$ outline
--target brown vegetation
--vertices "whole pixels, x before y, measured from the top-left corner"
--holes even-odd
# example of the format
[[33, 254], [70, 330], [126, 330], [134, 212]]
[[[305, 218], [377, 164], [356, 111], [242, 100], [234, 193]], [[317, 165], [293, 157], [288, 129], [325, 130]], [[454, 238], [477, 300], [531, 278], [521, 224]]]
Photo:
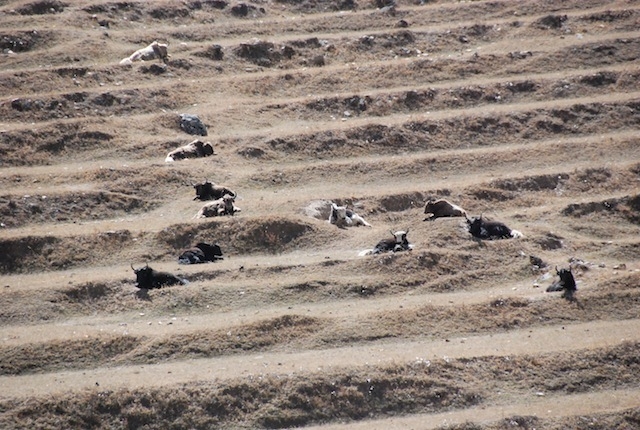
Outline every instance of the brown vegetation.
[[[358, 428], [439, 428], [453, 430], [531, 428], [637, 428], [640, 424], [638, 373], [640, 278], [640, 91], [640, 8], [630, 0], [506, 1], [284, 1], [232, 3], [220, 0], [99, 2], [0, 1], [0, 387], [0, 427], [5, 428]], [[470, 215], [499, 220], [524, 233], [524, 238], [485, 242], [472, 239], [462, 218], [442, 218], [423, 224], [425, 201], [440, 197], [462, 206]], [[237, 191], [238, 214], [210, 219], [193, 219], [202, 203], [193, 200], [193, 184], [206, 178]], [[177, 121], [184, 112], [199, 116], [217, 156], [163, 163], [168, 151], [192, 141]], [[190, 280], [189, 285], [138, 291], [131, 268], [146, 264]], [[339, 229], [328, 223], [322, 207], [331, 201], [353, 208], [374, 226], [370, 229]], [[196, 266], [177, 265], [177, 254], [199, 242], [219, 242], [226, 259]], [[358, 253], [398, 229], [408, 229], [413, 251], [359, 258]], [[170, 59], [120, 66], [117, 62], [154, 40], [169, 44]], [[559, 269], [571, 266], [579, 287], [573, 303], [545, 290]]]

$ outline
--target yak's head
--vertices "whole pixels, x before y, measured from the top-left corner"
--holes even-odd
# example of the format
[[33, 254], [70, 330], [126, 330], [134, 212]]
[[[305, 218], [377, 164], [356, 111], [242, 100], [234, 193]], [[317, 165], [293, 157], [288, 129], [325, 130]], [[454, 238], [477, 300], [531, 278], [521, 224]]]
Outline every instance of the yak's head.
[[225, 210], [228, 213], [234, 215], [232, 214], [236, 211], [235, 210], [234, 206], [235, 198], [236, 197], [228, 195], [224, 195], [222, 199], [224, 204]]
[[339, 206], [334, 203], [332, 203], [332, 218], [338, 221], [342, 221], [346, 219], [347, 217], [347, 210], [346, 206]]
[[392, 230], [391, 233], [394, 236], [396, 244], [407, 245], [408, 245], [407, 235], [409, 231], [409, 229], [405, 230], [407, 231], [402, 230], [394, 232]]
[[480, 217], [466, 218], [467, 223], [469, 231], [470, 232], [475, 236], [481, 233], [482, 228], [484, 223], [482, 215]]
[[426, 214], [433, 213], [433, 210], [435, 206], [435, 200], [431, 199], [426, 202], [424, 212]]
[[565, 285], [573, 283], [575, 283], [571, 268], [567, 269], [560, 269], [559, 271], [556, 265], [556, 272], [560, 279]]
[[130, 265], [135, 274], [138, 286], [143, 286], [148, 285], [153, 277], [154, 270], [150, 267], [147, 263], [144, 267], [137, 269]]

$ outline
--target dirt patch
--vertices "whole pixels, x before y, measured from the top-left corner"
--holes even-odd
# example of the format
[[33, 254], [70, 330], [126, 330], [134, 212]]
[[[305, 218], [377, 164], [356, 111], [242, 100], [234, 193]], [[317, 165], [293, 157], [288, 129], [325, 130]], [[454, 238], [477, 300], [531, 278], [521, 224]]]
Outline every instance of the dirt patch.
[[5, 251], [0, 257], [0, 273], [26, 273], [36, 270], [59, 270], [93, 262], [103, 261], [104, 256], [110, 255], [109, 261], [116, 262], [118, 253], [125, 247], [131, 246], [132, 236], [128, 229], [111, 233], [104, 233], [92, 236], [65, 238], [46, 236], [37, 237], [29, 236], [13, 239], [0, 240], [0, 244]]
[[474, 146], [488, 146], [516, 139], [525, 141], [529, 140], [550, 138], [560, 133], [568, 133], [575, 135], [594, 132], [598, 125], [612, 122], [614, 117], [626, 127], [630, 127], [637, 119], [639, 111], [634, 101], [620, 105], [598, 104], [589, 105], [579, 104], [566, 109], [538, 110], [517, 114], [491, 115], [482, 117], [460, 118], [445, 120], [411, 122], [398, 126], [372, 125], [350, 129], [346, 131], [327, 131], [288, 138], [279, 138], [265, 142], [272, 150], [287, 154], [298, 154], [330, 156], [346, 155], [355, 156], [365, 153], [375, 153], [390, 154], [400, 151], [413, 151], [433, 149], [449, 149]]
[[34, 30], [32, 31], [26, 31], [10, 34], [4, 33], [0, 34], [0, 49], [4, 50], [8, 49], [14, 52], [24, 52], [29, 51], [40, 45], [42, 40], [47, 40], [50, 35], [44, 34]]
[[232, 234], [237, 244], [235, 248], [239, 252], [260, 252], [277, 253], [289, 248], [298, 239], [314, 231], [314, 227], [311, 224], [296, 222], [286, 219], [278, 219], [274, 218], [256, 222], [249, 222], [240, 230]]
[[16, 12], [23, 15], [35, 15], [52, 14], [59, 13], [63, 12], [65, 7], [69, 5], [56, 0], [43, 0], [36, 2], [27, 4], [23, 6], [16, 9]]
[[401, 194], [385, 197], [380, 200], [378, 210], [385, 211], [397, 212], [424, 206], [425, 202], [425, 199], [422, 193], [411, 193], [407, 194]]
[[560, 174], [542, 175], [533, 177], [529, 176], [521, 178], [493, 181], [491, 185], [498, 188], [509, 191], [532, 191], [555, 190], [562, 184], [569, 179], [569, 174]]
[[[162, 109], [175, 109], [178, 105], [180, 96], [167, 89], [160, 89], [143, 91], [132, 89], [133, 90], [115, 91], [98, 93], [78, 92], [64, 94], [60, 97], [48, 98], [21, 98], [13, 99], [10, 104], [1, 104], [0, 111], [7, 118], [26, 120], [37, 120], [44, 121], [57, 118], [68, 118], [94, 116], [102, 116], [110, 113], [120, 115], [134, 111], [141, 112], [156, 112]], [[163, 69], [161, 65], [152, 65], [146, 69], [144, 65], [140, 70], [144, 73], [160, 74], [164, 72], [157, 73], [158, 68]], [[64, 71], [63, 75], [67, 73], [81, 74], [83, 72], [76, 70]]]
[[29, 130], [0, 133], [0, 154], [2, 158], [0, 165], [7, 166], [21, 166], [50, 164], [53, 156], [67, 155], [69, 152], [86, 151], [114, 139], [113, 135], [99, 131], [86, 131], [84, 123], [73, 124], [45, 127], [39, 130]]
[[609, 214], [619, 216], [635, 224], [640, 224], [640, 194], [633, 196], [627, 196], [622, 198], [605, 200], [605, 201], [574, 204], [568, 206], [562, 210], [562, 215], [580, 218], [593, 214]]
[[126, 195], [107, 192], [89, 192], [85, 193], [73, 193], [62, 195], [48, 195], [0, 196], [0, 218], [6, 227], [20, 227], [30, 224], [53, 222], [76, 222], [90, 220], [111, 218], [128, 214], [142, 213], [158, 206], [157, 202], [149, 201]]
[[156, 241], [175, 250], [183, 249], [201, 241], [208, 242], [217, 242], [221, 244], [224, 252], [241, 253], [280, 253], [298, 244], [299, 239], [314, 232], [315, 228], [311, 225], [283, 218], [269, 217], [263, 220], [246, 220], [239, 217], [235, 217], [221, 220], [203, 222], [196, 225], [178, 225], [165, 229], [156, 235]]

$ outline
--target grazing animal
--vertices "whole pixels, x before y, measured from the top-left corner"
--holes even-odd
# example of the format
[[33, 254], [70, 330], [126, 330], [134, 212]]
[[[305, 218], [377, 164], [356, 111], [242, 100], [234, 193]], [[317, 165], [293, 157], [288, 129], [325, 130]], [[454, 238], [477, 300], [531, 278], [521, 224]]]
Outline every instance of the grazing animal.
[[175, 149], [169, 153], [165, 159], [165, 162], [175, 162], [173, 161], [189, 158], [194, 158], [205, 157], [214, 154], [213, 146], [208, 142], [205, 143], [201, 141], [196, 139], [188, 144], [182, 146]]
[[228, 195], [234, 198], [237, 198], [237, 193], [227, 188], [220, 185], [217, 185], [206, 180], [202, 183], [196, 184], [192, 184], [195, 190], [196, 195], [193, 200], [216, 200]]
[[467, 218], [467, 214], [465, 210], [458, 206], [449, 202], [449, 201], [442, 199], [437, 200], [430, 200], [426, 202], [424, 213], [433, 215], [425, 217], [423, 221], [432, 220], [443, 217], [463, 217]]
[[363, 251], [359, 253], [360, 256], [369, 255], [374, 255], [386, 252], [397, 252], [410, 250], [414, 247], [408, 242], [407, 237], [409, 230], [404, 231], [397, 231], [395, 232], [391, 231], [392, 237], [380, 240], [373, 249]]
[[577, 290], [576, 283], [572, 273], [571, 268], [567, 269], [561, 269], [559, 272], [556, 266], [556, 272], [560, 279], [548, 287], [546, 291], [551, 292], [563, 291], [562, 297], [570, 301], [575, 301], [577, 300], [574, 295]]
[[343, 228], [347, 226], [357, 226], [361, 225], [371, 227], [371, 225], [367, 222], [360, 216], [345, 206], [339, 206], [332, 202], [330, 215], [328, 221], [332, 224], [336, 225], [339, 227]]
[[120, 61], [120, 65], [131, 65], [135, 61], [145, 61], [152, 60], [157, 58], [161, 59], [165, 64], [168, 60], [168, 44], [162, 44], [155, 41], [149, 45], [136, 51], [130, 56]]
[[179, 264], [198, 264], [208, 262], [212, 262], [218, 260], [222, 260], [223, 258], [222, 250], [218, 244], [213, 244], [213, 245], [200, 242], [193, 247], [182, 252], [178, 259]]
[[226, 195], [221, 198], [205, 204], [196, 215], [194, 218], [200, 218], [220, 216], [229, 215], [233, 216], [235, 212], [239, 212], [242, 210], [240, 208], [234, 205], [235, 197], [228, 195]]
[[480, 217], [471, 219], [467, 218], [467, 222], [469, 231], [475, 238], [490, 240], [498, 239], [517, 238], [523, 237], [522, 233], [516, 230], [511, 229], [501, 222], [495, 221], [485, 221], [481, 215]]
[[166, 272], [156, 271], [147, 265], [136, 270], [131, 264], [131, 267], [135, 274], [137, 283], [136, 286], [141, 289], [154, 289], [177, 284], [185, 285], [189, 282], [170, 273]]

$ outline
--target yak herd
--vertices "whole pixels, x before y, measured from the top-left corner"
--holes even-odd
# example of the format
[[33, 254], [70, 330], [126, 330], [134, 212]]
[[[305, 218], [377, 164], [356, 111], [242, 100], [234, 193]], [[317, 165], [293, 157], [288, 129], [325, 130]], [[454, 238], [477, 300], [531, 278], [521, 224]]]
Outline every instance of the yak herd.
[[[484, 219], [482, 215], [478, 217], [469, 217], [466, 211], [461, 207], [443, 199], [436, 200], [431, 199], [426, 202], [424, 212], [426, 216], [423, 221], [432, 221], [439, 218], [458, 217], [465, 218], [468, 233], [476, 240], [496, 240], [524, 237], [520, 231], [512, 229], [502, 222]], [[232, 216], [241, 210], [235, 204], [236, 192], [224, 186], [216, 184], [206, 179], [201, 183], [194, 183], [195, 195], [194, 200], [207, 201], [193, 218], [199, 218], [221, 216]], [[179, 284], [184, 285], [189, 282], [170, 273], [157, 271], [147, 265], [137, 270], [132, 266], [137, 279], [137, 287], [143, 289], [152, 289]], [[216, 261], [224, 258], [220, 245], [201, 242], [182, 252], [177, 259], [180, 264], [196, 264]], [[413, 246], [408, 240], [409, 229], [390, 232], [391, 236], [380, 240], [373, 248], [360, 252], [359, 256], [393, 253], [412, 250]], [[347, 207], [330, 202], [328, 222], [340, 228], [359, 226], [372, 227], [363, 217]], [[555, 270], [560, 279], [547, 288], [548, 292], [563, 291], [562, 297], [570, 301], [575, 301], [576, 283], [570, 268]]]
[[[423, 221], [432, 221], [438, 218], [451, 217], [465, 217], [468, 231], [475, 240], [497, 240], [523, 237], [522, 233], [498, 221], [486, 220], [483, 216], [470, 218], [464, 209], [444, 199], [426, 201], [424, 212], [426, 216]], [[201, 218], [221, 216], [231, 216], [242, 210], [234, 204], [238, 193], [224, 187], [205, 180], [202, 184], [192, 184], [196, 193], [195, 200], [207, 201], [193, 218]], [[137, 270], [132, 266], [137, 279], [137, 286], [142, 289], [154, 289], [169, 285], [184, 284], [188, 282], [170, 273], [156, 271], [147, 265]], [[178, 258], [180, 264], [195, 264], [215, 261], [224, 258], [219, 244], [210, 244], [201, 242], [189, 249], [183, 251]], [[380, 240], [373, 248], [359, 252], [360, 256], [392, 252], [410, 251], [414, 247], [407, 239], [409, 229], [390, 232], [392, 236]], [[209, 143], [197, 139], [170, 152], [164, 160], [168, 163], [183, 159], [206, 157], [214, 154], [213, 146]], [[359, 226], [372, 227], [365, 219], [346, 206], [340, 206], [332, 202], [329, 209], [330, 212], [328, 222], [340, 228]], [[130, 66], [134, 61], [158, 59], [166, 63], [169, 58], [168, 45], [155, 41], [148, 46], [138, 50], [119, 63], [124, 66]], [[571, 269], [555, 269], [560, 279], [549, 287], [547, 291], [563, 291], [563, 297], [575, 302], [574, 294], [577, 289]], [[207, 136], [207, 129], [197, 116], [183, 113], [180, 117], [180, 128], [188, 134]]]

